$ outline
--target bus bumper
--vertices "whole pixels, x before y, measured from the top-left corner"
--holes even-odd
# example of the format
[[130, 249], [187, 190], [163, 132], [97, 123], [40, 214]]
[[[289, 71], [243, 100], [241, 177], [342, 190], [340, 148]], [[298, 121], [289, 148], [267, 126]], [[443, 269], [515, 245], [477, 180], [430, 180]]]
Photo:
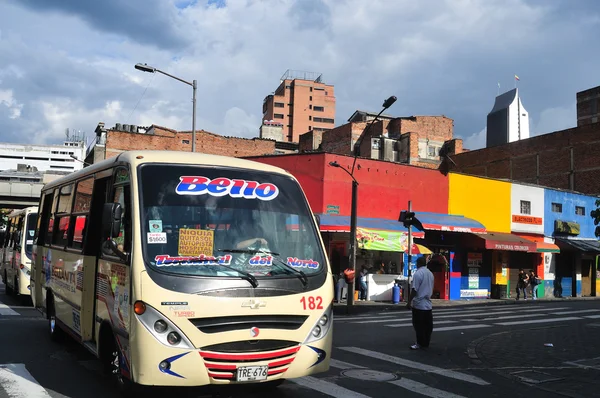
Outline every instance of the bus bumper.
[[[138, 356], [143, 356], [143, 360], [134, 357], [132, 362], [136, 365], [133, 373], [137, 375], [134, 381], [139, 384], [161, 386], [191, 386], [239, 384], [256, 383], [301, 377], [328, 371], [332, 345], [332, 327], [329, 331], [321, 340], [306, 344], [300, 343], [292, 345], [288, 342], [287, 347], [269, 351], [249, 352], [220, 352], [171, 348], [154, 342], [137, 351]], [[238, 375], [245, 372], [252, 380], [252, 374], [256, 374], [258, 368], [259, 380], [238, 381]]]

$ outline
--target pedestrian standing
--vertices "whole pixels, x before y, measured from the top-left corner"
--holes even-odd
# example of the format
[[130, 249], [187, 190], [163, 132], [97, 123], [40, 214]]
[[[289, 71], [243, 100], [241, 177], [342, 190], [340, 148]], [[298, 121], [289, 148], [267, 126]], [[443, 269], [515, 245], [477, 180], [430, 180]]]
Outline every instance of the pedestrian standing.
[[433, 319], [431, 297], [433, 291], [434, 281], [434, 277], [432, 273], [427, 267], [426, 258], [420, 257], [416, 260], [417, 269], [413, 275], [412, 286], [407, 306], [407, 308], [412, 309], [412, 321], [416, 336], [416, 343], [409, 348], [415, 350], [429, 347], [431, 336], [433, 329]]
[[532, 292], [532, 300], [536, 300], [538, 296], [537, 288], [541, 281], [536, 275], [534, 270], [530, 270], [529, 277], [529, 282], [531, 286]]
[[527, 290], [526, 290], [529, 280], [529, 276], [526, 274], [522, 268], [519, 271], [519, 273], [518, 277], [519, 277], [516, 290], [517, 294], [517, 298], [515, 299], [519, 300], [520, 298], [520, 294], [522, 291], [524, 299], [527, 300]]

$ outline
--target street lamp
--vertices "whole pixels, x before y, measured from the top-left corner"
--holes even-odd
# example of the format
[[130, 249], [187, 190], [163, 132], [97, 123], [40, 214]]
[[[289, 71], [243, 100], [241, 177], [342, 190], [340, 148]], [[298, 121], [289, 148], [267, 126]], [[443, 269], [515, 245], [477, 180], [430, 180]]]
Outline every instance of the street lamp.
[[195, 152], [196, 144], [195, 134], [196, 112], [196, 99], [197, 81], [189, 82], [151, 66], [149, 66], [146, 64], [137, 63], [134, 68], [144, 72], [154, 73], [158, 72], [189, 85], [193, 87], [193, 109], [192, 132], [192, 152]]
[[[358, 183], [353, 174], [357, 158], [360, 154], [360, 145], [363, 138], [370, 129], [373, 124], [385, 110], [389, 108], [398, 99], [394, 96], [391, 96], [385, 100], [382, 106], [383, 108], [376, 117], [372, 120], [359, 137], [356, 142], [353, 149], [354, 159], [351, 171], [349, 171], [335, 161], [330, 162], [329, 165], [344, 170], [352, 179], [351, 219], [350, 232], [350, 267], [355, 273], [356, 269], [356, 240], [357, 218], [357, 197]], [[347, 304], [348, 307], [353, 306], [354, 302], [354, 290], [355, 292], [354, 279], [348, 283]]]

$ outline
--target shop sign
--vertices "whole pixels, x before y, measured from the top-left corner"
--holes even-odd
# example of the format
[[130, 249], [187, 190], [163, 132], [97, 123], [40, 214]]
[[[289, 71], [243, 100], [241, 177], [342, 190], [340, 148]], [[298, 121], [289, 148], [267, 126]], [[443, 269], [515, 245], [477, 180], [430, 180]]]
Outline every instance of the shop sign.
[[543, 220], [541, 217], [537, 217], [522, 215], [513, 215], [512, 218], [513, 223], [527, 224], [532, 225], [541, 225], [543, 224]]
[[339, 206], [337, 205], [327, 205], [326, 208], [326, 214], [329, 215], [339, 215]]
[[460, 292], [460, 297], [463, 298], [487, 298], [488, 293], [488, 289], [461, 289]]
[[518, 251], [526, 251], [524, 252], [530, 251], [530, 246], [524, 245], [511, 244], [501, 243], [495, 243], [493, 249], [496, 250]]
[[467, 269], [469, 270], [468, 281], [468, 285], [469, 289], [478, 289], [479, 287], [479, 268], [475, 267], [474, 267]]
[[357, 228], [357, 244], [358, 248], [368, 250], [388, 251], [397, 252], [406, 252], [408, 245], [408, 236], [403, 232], [397, 232], [378, 230], [374, 230], [361, 228]]
[[565, 221], [555, 220], [555, 232], [564, 233], [564, 234], [573, 235], [579, 235], [580, 233], [580, 227], [579, 223]]
[[467, 260], [467, 266], [470, 267], [479, 267], [482, 265], [483, 255], [482, 253], [468, 253]]

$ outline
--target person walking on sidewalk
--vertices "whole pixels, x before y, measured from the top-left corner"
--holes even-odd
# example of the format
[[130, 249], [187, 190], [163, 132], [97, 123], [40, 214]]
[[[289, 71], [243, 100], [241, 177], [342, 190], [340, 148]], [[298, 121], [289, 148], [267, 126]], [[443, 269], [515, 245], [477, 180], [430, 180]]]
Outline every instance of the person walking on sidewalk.
[[524, 299], [527, 300], [527, 291], [526, 289], [528, 284], [529, 278], [522, 268], [519, 271], [519, 273], [518, 277], [519, 277], [516, 289], [517, 296], [516, 300], [520, 300], [520, 294], [522, 291]]
[[433, 329], [433, 319], [431, 297], [433, 291], [434, 281], [434, 277], [431, 271], [427, 267], [426, 261], [424, 257], [419, 257], [416, 262], [417, 268], [412, 279], [412, 287], [407, 305], [407, 309], [412, 309], [412, 321], [416, 336], [416, 343], [409, 348], [414, 350], [429, 347], [431, 336]]
[[541, 282], [540, 278], [537, 277], [534, 270], [530, 270], [529, 277], [529, 282], [531, 286], [532, 292], [531, 291], [531, 296], [533, 300], [536, 300], [538, 296], [537, 288], [538, 286]]

